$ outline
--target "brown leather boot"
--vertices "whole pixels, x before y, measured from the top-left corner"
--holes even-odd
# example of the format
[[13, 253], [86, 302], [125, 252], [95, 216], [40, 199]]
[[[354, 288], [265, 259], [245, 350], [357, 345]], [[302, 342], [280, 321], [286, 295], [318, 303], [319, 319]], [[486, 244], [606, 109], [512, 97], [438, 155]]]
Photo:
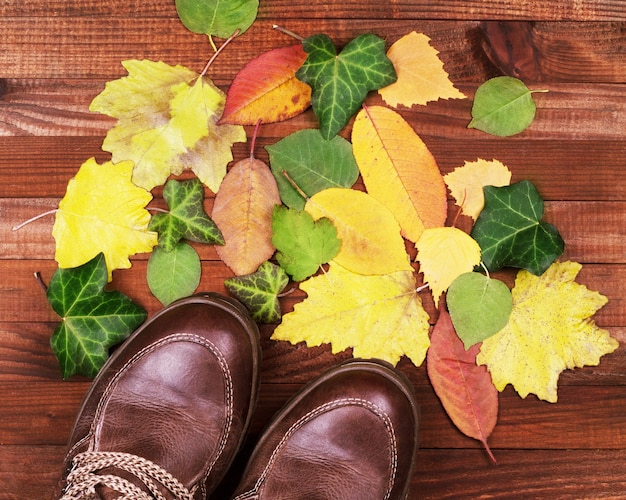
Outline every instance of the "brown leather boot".
[[412, 386], [405, 377], [384, 362], [354, 360], [329, 370], [294, 397], [274, 418], [260, 439], [252, 454], [235, 495], [237, 500], [260, 499], [276, 500], [285, 499], [360, 499], [406, 499], [412, 475], [417, 447], [418, 413]]
[[259, 377], [260, 353], [258, 329], [243, 306], [231, 299], [215, 294], [202, 294], [180, 300], [165, 308], [142, 326], [114, 353], [95, 379], [82, 404], [70, 439], [62, 481], [64, 498], [118, 498], [122, 492], [129, 498], [204, 499], [220, 482], [239, 448], [249, 424], [256, 400]]

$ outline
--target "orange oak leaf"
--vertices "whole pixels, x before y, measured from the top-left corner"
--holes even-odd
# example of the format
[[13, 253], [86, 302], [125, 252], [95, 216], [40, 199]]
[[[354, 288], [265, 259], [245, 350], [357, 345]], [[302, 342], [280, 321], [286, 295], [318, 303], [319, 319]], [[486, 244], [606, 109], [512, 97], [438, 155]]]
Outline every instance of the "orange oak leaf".
[[449, 313], [441, 301], [439, 317], [431, 334], [431, 343], [427, 356], [427, 372], [432, 385], [445, 410], [458, 429], [466, 435], [481, 442], [492, 460], [496, 461], [487, 443], [487, 439], [496, 425], [498, 412], [498, 392], [492, 382], [488, 371], [482, 366], [476, 365], [476, 357], [479, 351], [480, 343], [476, 344], [466, 351], [462, 342], [456, 334]]
[[275, 249], [271, 242], [272, 232], [271, 226], [273, 206], [281, 203], [275, 179], [266, 164], [252, 156], [234, 164], [224, 179], [215, 198], [212, 214], [212, 218], [222, 233], [226, 244], [216, 247], [218, 255], [235, 274], [240, 276], [254, 273], [259, 266], [273, 255]]
[[295, 77], [296, 72], [306, 59], [307, 55], [300, 44], [289, 47], [280, 48], [269, 51], [250, 61], [235, 77], [228, 91], [225, 107], [220, 123], [244, 125], [251, 125], [260, 120], [264, 123], [279, 122], [290, 118], [302, 112], [310, 106], [311, 100], [311, 87]]

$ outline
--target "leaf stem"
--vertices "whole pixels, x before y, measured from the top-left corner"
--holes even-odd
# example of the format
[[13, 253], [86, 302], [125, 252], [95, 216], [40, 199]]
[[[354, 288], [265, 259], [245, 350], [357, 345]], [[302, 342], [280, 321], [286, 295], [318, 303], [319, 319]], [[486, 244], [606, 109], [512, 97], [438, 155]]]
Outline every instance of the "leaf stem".
[[301, 42], [304, 41], [305, 38], [290, 30], [281, 26], [274, 24], [272, 28], [281, 32], [298, 40]]
[[250, 152], [250, 160], [254, 160], [255, 158], [254, 154], [256, 139], [258, 134], [258, 130], [263, 120], [259, 119], [256, 124], [255, 127], [251, 143]]
[[58, 212], [58, 207], [57, 209], [53, 209], [37, 215], [17, 225], [12, 228], [12, 231], [16, 231], [22, 228], [28, 224], [46, 216]]
[[490, 274], [487, 268], [482, 260], [481, 260], [480, 264], [481, 266], [484, 270], [486, 274], [487, 278], [491, 279], [490, 278]]
[[282, 170], [282, 175], [286, 178], [289, 183], [298, 193], [301, 196], [306, 200], [308, 201], [310, 199], [308, 195], [299, 187], [287, 172], [286, 170]]
[[218, 48], [210, 59], [205, 66], [200, 75], [202, 78], [206, 73], [211, 65], [225, 47], [235, 38], [239, 35], [240, 31], [238, 28], [229, 38], [225, 40], [223, 44]]
[[35, 271], [37, 272], [34, 272], [34, 276], [37, 281], [46, 294], [47, 292], [47, 286], [44, 282], [39, 271]]
[[424, 284], [416, 288], [415, 292], [418, 293], [428, 288], [429, 288], [429, 284], [427, 283]]

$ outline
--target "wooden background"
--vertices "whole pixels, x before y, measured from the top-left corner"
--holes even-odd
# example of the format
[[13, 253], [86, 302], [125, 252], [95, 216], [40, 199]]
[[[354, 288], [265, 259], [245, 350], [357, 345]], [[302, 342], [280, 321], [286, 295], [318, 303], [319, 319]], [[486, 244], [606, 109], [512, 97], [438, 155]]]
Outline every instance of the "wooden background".
[[[470, 99], [435, 102], [402, 112], [432, 151], [444, 173], [477, 158], [497, 158], [512, 169], [514, 181], [530, 179], [547, 201], [547, 219], [560, 229], [566, 242], [566, 257], [585, 264], [578, 280], [608, 296], [610, 301], [595, 318], [621, 342], [626, 341], [626, 257], [623, 243], [626, 237], [626, 148], [626, 3], [619, 0], [537, 1], [456, 0], [341, 0], [262, 0], [257, 22], [217, 59], [208, 76], [225, 89], [243, 64], [262, 52], [294, 42], [271, 28], [275, 22], [305, 36], [323, 31], [341, 45], [363, 32], [375, 32], [391, 43], [413, 30], [429, 35], [453, 81]], [[78, 376], [63, 382], [48, 343], [57, 319], [32, 273], [39, 271], [47, 283], [56, 267], [50, 216], [13, 233], [13, 225], [58, 205], [68, 181], [87, 158], [109, 159], [99, 148], [112, 120], [88, 112], [88, 104], [108, 80], [124, 76], [121, 60], [149, 58], [201, 70], [211, 54], [207, 39], [187, 32], [177, 18], [173, 0], [0, 0], [0, 323], [0, 499], [47, 499], [57, 478], [65, 446], [80, 401], [90, 382]], [[626, 497], [626, 355], [622, 348], [603, 358], [600, 365], [562, 374], [557, 405], [539, 401], [532, 395], [523, 400], [509, 387], [501, 394], [499, 422], [489, 442], [500, 464], [493, 466], [478, 443], [460, 434], [449, 421], [428, 382], [425, 371], [403, 360], [399, 366], [414, 383], [421, 407], [421, 445], [414, 474], [412, 498], [571, 498]], [[535, 96], [539, 112], [530, 129], [515, 137], [503, 139], [466, 129], [474, 90], [488, 78], [503, 74], [520, 77], [532, 88], [550, 90]], [[259, 409], [251, 430], [254, 436], [288, 397], [323, 370], [349, 355], [332, 356], [327, 346], [312, 349], [269, 341], [270, 327], [262, 327], [264, 359]], [[154, 313], [159, 307], [145, 283], [146, 255], [135, 257], [133, 269], [114, 273], [114, 285]], [[292, 121], [261, 127], [256, 156], [268, 159], [263, 147], [296, 130], [316, 123], [310, 111]], [[222, 280], [230, 274], [212, 249], [200, 249], [203, 260], [202, 290], [224, 291]], [[235, 146], [236, 160], [247, 156], [247, 145]], [[284, 301], [283, 308], [288, 311], [301, 294]]]

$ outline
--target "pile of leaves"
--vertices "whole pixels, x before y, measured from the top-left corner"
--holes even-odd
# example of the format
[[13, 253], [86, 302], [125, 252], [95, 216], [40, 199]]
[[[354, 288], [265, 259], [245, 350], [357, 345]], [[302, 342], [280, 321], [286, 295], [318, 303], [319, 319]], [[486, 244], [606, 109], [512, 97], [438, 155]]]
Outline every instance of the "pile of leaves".
[[[401, 109], [437, 100], [466, 98], [451, 82], [427, 35], [411, 32], [385, 50], [385, 41], [372, 33], [361, 34], [338, 51], [331, 37], [317, 34], [258, 56], [237, 73], [226, 95], [203, 73], [148, 60], [122, 62], [129, 75], [108, 83], [89, 108], [117, 119], [102, 144], [113, 160], [101, 165], [90, 159], [81, 166], [60, 203], [53, 230], [59, 267], [48, 286], [48, 299], [62, 319], [50, 342], [66, 377], [78, 373], [93, 377], [107, 359], [109, 347], [122, 341], [146, 318], [145, 311], [121, 294], [104, 290], [113, 270], [131, 267], [130, 255], [151, 251], [147, 274], [149, 289], [164, 305], [195, 292], [200, 281], [201, 261], [191, 242], [215, 245], [219, 256], [234, 274], [224, 285], [247, 306], [256, 321], [277, 324], [271, 339], [309, 345], [331, 344], [333, 354], [350, 348], [354, 357], [381, 358], [395, 365], [405, 355], [418, 367], [426, 360], [428, 376], [448, 415], [463, 433], [485, 444], [497, 421], [498, 393], [510, 383], [523, 398], [530, 394], [556, 403], [558, 375], [565, 369], [598, 364], [601, 356], [616, 349], [619, 343], [591, 319], [608, 299], [575, 281], [581, 264], [559, 261], [565, 245], [557, 229], [543, 220], [543, 201], [534, 184], [526, 180], [511, 184], [511, 171], [498, 160], [474, 159], [443, 176], [427, 146], [401, 114]], [[505, 137], [523, 131], [536, 114], [531, 90], [515, 78], [501, 77], [487, 82], [476, 91], [469, 127]], [[193, 31], [220, 38], [239, 36], [255, 21], [257, 3], [245, 0], [233, 11], [196, 12], [188, 0], [175, 2], [182, 22]], [[254, 139], [248, 157], [233, 163], [232, 144], [246, 141], [245, 125], [259, 125], [293, 118], [311, 106], [320, 128], [299, 130], [267, 147], [270, 166], [254, 157]], [[291, 281], [307, 295], [282, 317], [279, 298]], [[473, 221], [469, 232], [448, 225], [448, 191], [461, 212]], [[512, 288], [491, 274], [504, 268], [520, 268]], [[161, 185], [168, 209], [149, 209], [153, 190]], [[422, 295], [430, 293], [439, 314], [431, 318], [422, 305]], [[367, 95], [378, 91], [384, 105], [363, 105]], [[205, 188], [216, 194], [210, 216], [205, 210]], [[353, 119], [350, 140], [338, 135]], [[192, 178], [175, 179], [186, 170]]]

